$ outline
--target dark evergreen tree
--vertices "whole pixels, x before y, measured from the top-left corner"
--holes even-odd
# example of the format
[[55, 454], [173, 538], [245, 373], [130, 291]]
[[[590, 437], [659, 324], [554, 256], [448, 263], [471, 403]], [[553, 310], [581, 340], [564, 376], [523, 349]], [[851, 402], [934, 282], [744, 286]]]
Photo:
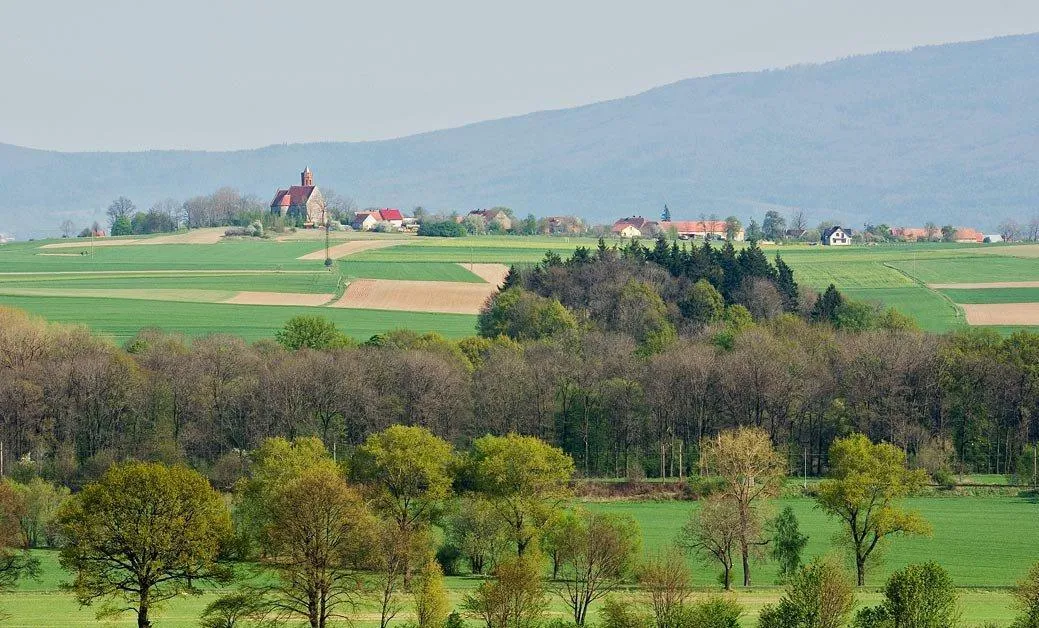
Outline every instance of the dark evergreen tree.
[[799, 304], [798, 286], [794, 278], [792, 269], [783, 261], [777, 252], [775, 260], [775, 267], [777, 275], [776, 280], [777, 287], [784, 299], [784, 304], [786, 311], [791, 312], [797, 311]]
[[[776, 271], [768, 261], [762, 250], [758, 247], [756, 242], [751, 242], [750, 245], [739, 252], [737, 259], [742, 280], [753, 278], [762, 278], [774, 280], [776, 275]], [[731, 248], [731, 243], [727, 243]]]
[[521, 279], [517, 268], [514, 263], [513, 265], [511, 265], [499, 292], [502, 292], [516, 286], [520, 285]]
[[811, 314], [812, 321], [827, 321], [832, 323], [836, 321], [836, 317], [839, 310], [845, 300], [843, 296], [836, 288], [834, 284], [830, 284], [824, 293], [816, 303]]

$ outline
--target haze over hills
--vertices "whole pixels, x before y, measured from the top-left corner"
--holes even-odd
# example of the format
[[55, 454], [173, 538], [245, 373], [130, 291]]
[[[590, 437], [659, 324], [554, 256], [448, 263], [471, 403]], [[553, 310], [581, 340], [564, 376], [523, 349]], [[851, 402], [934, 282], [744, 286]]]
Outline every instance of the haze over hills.
[[1039, 33], [871, 55], [772, 71], [721, 75], [682, 81], [625, 98], [570, 109], [542, 112], [385, 141], [283, 145], [227, 152], [159, 151], [120, 153], [61, 153], [0, 144], [0, 230], [26, 236], [56, 233], [61, 219], [72, 218], [80, 227], [100, 216], [113, 197], [127, 195], [142, 209], [164, 197], [182, 199], [227, 185], [267, 199], [278, 187], [293, 183], [304, 166], [311, 166], [317, 184], [354, 198], [359, 206], [424, 206], [437, 211], [506, 204], [521, 214], [575, 213], [602, 223], [635, 212], [654, 217], [666, 200], [676, 218], [696, 218], [703, 214], [759, 216], [768, 208], [804, 208], [813, 220], [834, 218], [856, 227], [866, 221], [902, 225], [931, 221], [993, 228], [1004, 217], [1026, 218], [1039, 210]]

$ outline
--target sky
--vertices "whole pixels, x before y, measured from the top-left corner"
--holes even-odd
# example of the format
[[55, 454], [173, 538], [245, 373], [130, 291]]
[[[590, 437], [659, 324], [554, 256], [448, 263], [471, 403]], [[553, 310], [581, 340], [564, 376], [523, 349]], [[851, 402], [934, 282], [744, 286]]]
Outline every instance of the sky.
[[825, 61], [857, 54], [1039, 31], [1039, 0], [769, 0], [697, 1], [528, 0], [512, 3], [465, 1], [412, 2], [171, 0], [164, 2], [0, 0], [0, 78], [0, 142], [63, 151], [178, 149], [224, 150], [309, 141], [359, 141], [389, 138], [546, 109], [563, 108], [626, 96], [685, 78]]

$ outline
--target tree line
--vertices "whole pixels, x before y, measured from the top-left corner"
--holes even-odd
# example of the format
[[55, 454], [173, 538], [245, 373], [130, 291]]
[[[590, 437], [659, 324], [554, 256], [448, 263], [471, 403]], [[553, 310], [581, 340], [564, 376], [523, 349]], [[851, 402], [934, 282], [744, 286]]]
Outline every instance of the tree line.
[[[419, 628], [460, 627], [466, 616], [492, 628], [529, 628], [551, 624], [545, 611], [554, 596], [569, 610], [569, 620], [552, 626], [586, 626], [597, 608], [602, 628], [736, 628], [744, 609], [730, 597], [693, 600], [688, 555], [721, 572], [720, 586], [731, 589], [733, 564], [740, 562], [745, 586], [751, 586], [752, 563], [776, 560], [784, 595], [760, 612], [760, 628], [954, 626], [958, 618], [957, 592], [947, 572], [935, 562], [911, 565], [890, 576], [880, 605], [854, 610], [856, 593], [883, 548], [899, 535], [930, 533], [928, 522], [900, 502], [921, 488], [926, 474], [909, 468], [902, 449], [855, 434], [834, 441], [829, 474], [813, 495], [819, 507], [839, 524], [833, 553], [803, 561], [806, 540], [790, 507], [768, 522], [764, 518], [786, 475], [785, 462], [764, 429], [745, 427], [722, 431], [704, 452], [714, 484], [671, 543], [653, 553], [642, 552], [642, 533], [633, 518], [582, 507], [573, 500], [574, 461], [559, 449], [529, 435], [482, 436], [461, 452], [423, 427], [393, 426], [371, 435], [348, 456], [338, 457], [314, 437], [268, 439], [245, 455], [245, 465], [225, 499], [201, 473], [180, 465], [133, 461], [115, 464], [73, 494], [35, 477], [26, 483], [6, 479], [0, 486], [0, 590], [39, 574], [39, 561], [24, 547], [60, 547], [60, 563], [73, 577], [68, 586], [82, 605], [96, 606], [99, 619], [133, 612], [140, 628], [149, 628], [165, 603], [184, 595], [202, 595], [204, 585], [222, 585], [224, 593], [205, 608], [200, 624], [207, 628], [309, 624], [313, 628], [352, 618], [362, 604], [377, 609], [381, 628], [401, 619], [408, 604]], [[1014, 589], [1021, 613], [1015, 627], [1033, 626], [1039, 611], [1039, 565]], [[453, 610], [442, 577], [466, 572], [482, 578]]]

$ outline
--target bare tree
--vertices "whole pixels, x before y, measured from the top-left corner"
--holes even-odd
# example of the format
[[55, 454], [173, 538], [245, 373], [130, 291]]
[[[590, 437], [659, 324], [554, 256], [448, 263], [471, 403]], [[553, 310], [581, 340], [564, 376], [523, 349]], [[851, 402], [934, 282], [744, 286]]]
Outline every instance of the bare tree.
[[63, 238], [70, 238], [75, 231], [75, 225], [70, 219], [66, 219], [62, 221], [60, 227]]
[[727, 496], [712, 495], [703, 500], [699, 511], [694, 511], [680, 533], [677, 541], [679, 546], [707, 560], [717, 560], [723, 568], [721, 582], [726, 590], [731, 590], [731, 576], [736, 548], [738, 544], [739, 510], [735, 501]]

